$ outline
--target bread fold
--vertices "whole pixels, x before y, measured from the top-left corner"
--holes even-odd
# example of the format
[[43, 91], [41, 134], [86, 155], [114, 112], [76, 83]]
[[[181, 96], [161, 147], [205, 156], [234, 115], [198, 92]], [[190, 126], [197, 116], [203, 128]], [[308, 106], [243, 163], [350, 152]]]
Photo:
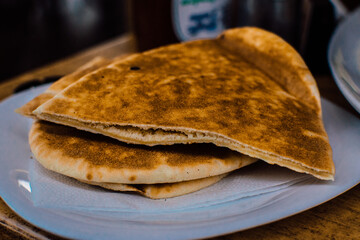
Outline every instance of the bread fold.
[[320, 99], [316, 83], [306, 65], [298, 53], [281, 38], [269, 32], [254, 27], [247, 27], [227, 30], [215, 40], [201, 40], [165, 46], [139, 54], [135, 54], [99, 69], [83, 77], [37, 108], [33, 113], [37, 118], [108, 136], [127, 143], [149, 145], [148, 146], [196, 143], [211, 143], [275, 164], [300, 172], [304, 172], [325, 180], [333, 180], [335, 172], [330, 144], [322, 122]]

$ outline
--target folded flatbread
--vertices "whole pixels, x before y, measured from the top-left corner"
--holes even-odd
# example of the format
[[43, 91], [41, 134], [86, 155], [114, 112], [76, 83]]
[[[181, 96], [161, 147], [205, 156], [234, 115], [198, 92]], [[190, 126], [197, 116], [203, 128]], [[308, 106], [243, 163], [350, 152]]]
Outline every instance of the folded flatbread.
[[300, 55], [288, 44], [276, 35], [257, 28], [239, 28], [226, 31], [214, 40], [202, 40], [166, 46], [139, 54], [134, 55], [87, 75], [58, 94], [33, 112], [38, 118], [109, 136], [125, 142], [150, 145], [182, 143], [214, 143], [265, 161], [269, 163], [287, 167], [296, 171], [308, 173], [320, 179], [333, 179], [335, 171], [331, 148], [322, 122], [320, 99], [316, 83]]
[[[228, 155], [229, 151], [225, 150], [225, 154], [218, 159], [217, 154], [221, 154], [224, 150], [216, 151], [212, 157], [213, 146], [208, 147], [204, 146], [196, 149], [180, 147], [178, 154], [175, 148], [171, 148], [155, 156], [154, 151], [119, 143], [118, 141], [87, 133], [83, 133], [75, 129], [39, 121], [35, 121], [29, 134], [30, 146], [37, 160], [45, 167], [56, 172], [75, 178], [79, 181], [116, 191], [129, 192], [136, 192], [150, 198], [155, 199], [175, 197], [197, 191], [218, 182], [231, 171], [255, 162], [256, 159], [234, 153]], [[54, 83], [44, 92], [23, 106], [16, 110], [19, 113], [36, 119], [36, 116], [32, 115], [32, 111], [83, 76], [96, 69], [105, 66], [111, 61], [101, 57], [97, 57], [74, 72], [60, 79]], [[148, 184], [156, 180], [152, 175], [158, 174], [150, 169], [143, 171], [147, 167], [163, 161], [158, 178], [162, 178], [160, 183]], [[187, 170], [185, 179], [194, 179], [172, 183], [171, 170], [182, 171], [175, 181]], [[119, 175], [112, 179], [111, 174], [119, 174], [119, 170], [107, 161], [114, 162], [121, 165], [121, 160], [126, 161], [125, 168], [120, 169], [125, 175]], [[133, 166], [129, 173], [127, 168], [132, 164], [143, 164], [139, 171]], [[166, 157], [176, 156], [168, 161], [174, 163], [170, 165], [165, 161]], [[136, 179], [138, 174], [144, 173], [148, 176], [141, 176], [143, 180]], [[133, 170], [135, 175], [128, 176], [128, 180], [124, 180], [124, 176], [129, 175]], [[176, 151], [172, 154], [166, 155], [168, 151]], [[171, 166], [179, 159], [176, 167]], [[202, 164], [198, 164], [198, 160], [204, 160]], [[185, 166], [190, 164], [194, 162], [194, 166]], [[197, 164], [199, 168], [193, 171]], [[184, 158], [185, 165], [180, 158]], [[162, 179], [163, 175], [168, 176]], [[159, 167], [154, 169], [159, 171]], [[214, 169], [205, 169], [210, 167]]]
[[209, 144], [180, 145], [151, 147], [147, 146], [133, 146], [102, 135], [82, 131], [69, 127], [41, 121], [34, 121], [29, 134], [29, 143], [34, 156], [41, 165], [48, 169], [87, 183], [118, 191], [134, 191], [151, 198], [165, 198], [177, 196], [196, 191], [213, 184], [222, 179], [226, 174], [256, 161], [255, 159], [228, 149]]

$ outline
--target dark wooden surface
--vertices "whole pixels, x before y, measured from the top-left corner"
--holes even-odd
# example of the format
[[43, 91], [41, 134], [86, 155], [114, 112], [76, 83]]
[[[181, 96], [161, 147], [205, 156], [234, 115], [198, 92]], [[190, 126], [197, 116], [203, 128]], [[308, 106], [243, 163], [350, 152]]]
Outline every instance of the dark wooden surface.
[[[216, 239], [318, 239], [360, 239], [360, 186], [357, 186], [341, 195], [319, 206], [293, 216], [263, 226], [218, 237]], [[132, 36], [127, 35], [88, 50], [68, 58], [35, 70], [9, 80], [0, 85], [0, 100], [5, 98], [13, 93], [14, 89], [21, 84], [36, 79], [40, 80], [50, 76], [55, 76], [64, 75], [72, 71], [95, 56], [99, 55], [111, 58], [134, 51], [134, 45]], [[38, 228], [25, 221], [18, 216], [0, 199], [0, 239], [63, 239]], [[322, 97], [326, 98], [345, 109], [356, 116], [360, 119], [360, 114], [357, 113], [346, 100], [338, 89], [333, 79], [330, 75], [322, 75], [320, 76], [315, 76]]]

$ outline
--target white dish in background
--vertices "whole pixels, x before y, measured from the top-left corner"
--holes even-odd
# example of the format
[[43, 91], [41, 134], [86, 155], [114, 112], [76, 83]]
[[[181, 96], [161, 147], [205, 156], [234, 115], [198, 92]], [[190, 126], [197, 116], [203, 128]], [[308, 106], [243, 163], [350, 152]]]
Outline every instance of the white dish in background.
[[[48, 86], [43, 86], [19, 93], [0, 103], [0, 165], [0, 194], [4, 201], [20, 216], [31, 223], [45, 230], [64, 237], [80, 239], [127, 239], [131, 238], [162, 239], [177, 239], [202, 238], [220, 235], [254, 227], [284, 218], [318, 205], [333, 198], [354, 186], [360, 182], [360, 163], [359, 159], [360, 151], [358, 144], [360, 140], [360, 120], [326, 100], [322, 100], [324, 122], [334, 152], [333, 156], [336, 167], [335, 181], [322, 181], [312, 178], [278, 191], [228, 202], [222, 204], [188, 210], [173, 211], [166, 213], [143, 213], [144, 218], [135, 218], [130, 213], [75, 211], [66, 211], [54, 208], [45, 208], [35, 207], [32, 203], [28, 172], [31, 153], [28, 144], [27, 132], [31, 121], [15, 113], [14, 109], [22, 105], [44, 90]], [[255, 202], [262, 203], [254, 206], [250, 203]], [[150, 216], [153, 221], [148, 221]]]
[[345, 97], [354, 108], [360, 113], [360, 8], [359, 8], [344, 19], [339, 25], [335, 31], [330, 41], [328, 52], [328, 60], [332, 74], [339, 88]]

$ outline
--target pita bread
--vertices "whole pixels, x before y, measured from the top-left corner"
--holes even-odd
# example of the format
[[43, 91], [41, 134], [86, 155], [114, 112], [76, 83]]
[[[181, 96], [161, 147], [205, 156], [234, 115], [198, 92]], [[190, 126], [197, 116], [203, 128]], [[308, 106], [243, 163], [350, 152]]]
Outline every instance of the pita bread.
[[263, 160], [271, 164], [277, 164], [296, 171], [308, 173], [320, 179], [333, 179], [335, 170], [332, 158], [332, 151], [322, 122], [320, 100], [315, 81], [304, 62], [296, 51], [282, 39], [273, 34], [257, 28], [240, 28], [226, 31], [216, 40], [202, 40], [166, 46], [129, 57], [123, 61], [117, 62], [84, 77], [33, 112], [38, 118], [109, 136], [125, 142], [150, 145], [184, 143], [210, 142]]
[[[198, 179], [180, 182], [155, 184], [137, 184], [133, 185], [129, 184], [104, 182], [97, 182], [85, 180], [78, 180], [85, 183], [98, 186], [115, 191], [130, 192], [135, 192], [153, 199], [170, 198], [194, 192], [216, 183], [228, 174], [225, 172], [224, 174]], [[83, 76], [97, 68], [107, 65], [111, 61], [103, 58], [98, 57], [81, 67], [75, 72], [60, 79], [53, 84], [44, 92], [16, 111], [28, 117], [37, 118], [30, 113], [40, 105], [53, 97], [57, 93]], [[255, 159], [251, 159], [250, 161], [243, 161], [244, 166], [255, 161]], [[52, 125], [51, 128], [55, 128], [55, 132], [59, 132], [58, 126]], [[34, 127], [37, 125], [41, 127], [42, 123], [35, 122]], [[46, 136], [49, 140], [49, 134], [52, 135], [48, 131]], [[39, 148], [46, 148], [46, 143]], [[57, 144], [56, 140], [51, 144]], [[76, 151], [76, 149], [70, 149], [70, 151]], [[57, 140], [61, 136], [56, 136]], [[76, 138], [76, 129], [75, 132], [75, 136], [72, 136]], [[124, 57], [119, 57], [116, 59], [120, 59]], [[82, 142], [85, 146], [87, 143]], [[35, 145], [39, 143], [40, 139]], [[130, 148], [132, 146], [126, 146]], [[40, 131], [34, 130], [36, 132]], [[126, 147], [122, 149], [126, 149]]]
[[174, 183], [152, 184], [146, 184], [136, 185], [113, 183], [102, 183], [87, 181], [80, 181], [89, 184], [98, 186], [115, 191], [128, 192], [135, 192], [150, 198], [153, 199], [159, 199], [176, 197], [194, 192], [212, 185], [216, 183], [229, 174], [227, 173], [219, 175], [200, 179], [193, 180]]
[[37, 161], [47, 169], [81, 180], [103, 183], [146, 184], [180, 182], [220, 175], [234, 170], [254, 162], [254, 158], [227, 149], [208, 144], [161, 146], [152, 147], [137, 145], [131, 145], [100, 135], [78, 130], [73, 128], [36, 120], [29, 133], [29, 141], [30, 147]]

